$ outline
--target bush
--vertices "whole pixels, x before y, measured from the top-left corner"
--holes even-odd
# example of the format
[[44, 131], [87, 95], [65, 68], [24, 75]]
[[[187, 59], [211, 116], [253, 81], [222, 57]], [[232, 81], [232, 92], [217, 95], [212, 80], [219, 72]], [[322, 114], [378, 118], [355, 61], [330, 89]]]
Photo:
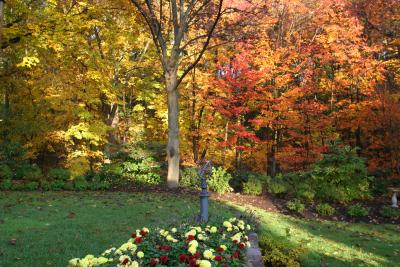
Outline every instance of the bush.
[[72, 182], [66, 182], [64, 185], [63, 189], [65, 190], [72, 191], [74, 188], [74, 186]]
[[59, 191], [64, 189], [65, 188], [65, 184], [67, 184], [62, 180], [54, 180], [56, 181], [51, 181], [50, 184], [50, 189], [55, 191]]
[[15, 177], [18, 179], [22, 179], [26, 180], [35, 181], [39, 180], [42, 176], [42, 172], [40, 168], [35, 164], [29, 165], [31, 164], [24, 164], [17, 168]]
[[9, 166], [4, 164], [1, 164], [0, 167], [0, 180], [3, 179], [8, 180], [13, 178], [13, 172]]
[[400, 218], [400, 210], [398, 208], [388, 207], [390, 206], [385, 206], [380, 210], [380, 214], [384, 217], [395, 219]]
[[[127, 242], [116, 248], [108, 249], [101, 254], [101, 257], [96, 257], [92, 255], [88, 255], [82, 259], [76, 258], [70, 260], [68, 266], [72, 267], [89, 266], [143, 266], [205, 266], [244, 266], [247, 243], [247, 231], [252, 228], [243, 221], [235, 218], [231, 218], [220, 225], [212, 226], [207, 226], [201, 225], [193, 226], [185, 224], [169, 229], [153, 229], [143, 228], [135, 231]], [[90, 265], [84, 264], [90, 261]]]
[[197, 170], [196, 168], [192, 168], [188, 167], [190, 168], [185, 168], [181, 171], [180, 176], [179, 185], [186, 188], [196, 189], [200, 189], [201, 185], [201, 180], [199, 176], [198, 175]]
[[356, 199], [360, 199], [368, 197], [370, 195], [369, 184], [372, 178], [368, 176], [365, 161], [364, 159], [357, 156], [356, 150], [347, 146], [342, 148], [335, 144], [330, 147], [330, 153], [323, 156], [323, 159], [315, 163], [308, 176], [308, 183], [315, 192], [316, 199], [323, 201], [346, 203]]
[[46, 180], [42, 181], [41, 180], [40, 186], [43, 191], [50, 191], [51, 189], [51, 183], [48, 181], [44, 181]]
[[265, 181], [262, 176], [249, 175], [248, 180], [248, 181], [243, 184], [243, 191], [245, 194], [252, 195], [261, 195], [263, 191], [263, 186], [265, 183]]
[[221, 167], [216, 168], [212, 167], [212, 172], [210, 176], [207, 181], [208, 182], [208, 186], [211, 190], [215, 192], [222, 193], [229, 192], [233, 190], [230, 186], [229, 183], [232, 178], [232, 177], [225, 169]]
[[289, 210], [294, 211], [301, 213], [304, 211], [305, 207], [305, 205], [304, 204], [299, 201], [301, 200], [295, 200], [291, 201], [288, 201], [286, 205]]
[[356, 204], [347, 208], [347, 214], [352, 217], [358, 217], [356, 218], [363, 217], [364, 217], [368, 215], [369, 214], [369, 210], [361, 205], [360, 204]]
[[31, 191], [37, 190], [39, 187], [39, 183], [34, 181], [26, 183], [24, 185], [24, 190]]
[[74, 180], [73, 185], [74, 183], [74, 189], [78, 191], [81, 191], [89, 189], [90, 185], [85, 179], [84, 177], [80, 176], [79, 176]]
[[288, 184], [284, 181], [284, 177], [282, 174], [278, 174], [277, 176], [268, 178], [267, 181], [268, 192], [273, 194], [280, 195], [286, 193], [288, 190]]
[[0, 182], [0, 190], [8, 190], [12, 189], [12, 185], [13, 185], [11, 180], [10, 179], [6, 179], [1, 181]]
[[68, 181], [71, 177], [71, 174], [69, 170], [61, 168], [53, 168], [49, 170], [48, 174], [48, 178], [52, 180]]
[[300, 262], [305, 250], [301, 248], [291, 248], [290, 245], [282, 241], [276, 240], [271, 237], [267, 235], [262, 235], [259, 241], [259, 245], [261, 250], [263, 262], [264, 266], [279, 267], [301, 267]]
[[323, 204], [318, 204], [316, 207], [316, 212], [321, 215], [325, 215], [330, 216], [334, 214], [336, 210], [330, 205], [325, 203]]

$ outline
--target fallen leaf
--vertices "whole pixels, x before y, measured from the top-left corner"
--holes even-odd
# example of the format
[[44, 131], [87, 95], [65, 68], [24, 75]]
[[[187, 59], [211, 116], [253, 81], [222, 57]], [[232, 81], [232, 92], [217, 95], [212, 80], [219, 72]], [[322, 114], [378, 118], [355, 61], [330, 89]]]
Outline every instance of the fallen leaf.
[[69, 212], [69, 214], [65, 217], [70, 219], [75, 218], [76, 214], [73, 212]]

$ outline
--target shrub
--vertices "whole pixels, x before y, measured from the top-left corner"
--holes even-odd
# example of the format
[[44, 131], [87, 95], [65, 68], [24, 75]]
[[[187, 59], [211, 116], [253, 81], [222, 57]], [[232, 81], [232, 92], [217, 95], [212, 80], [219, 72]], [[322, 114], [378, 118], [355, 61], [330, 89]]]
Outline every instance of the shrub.
[[72, 182], [66, 182], [64, 185], [63, 189], [65, 190], [72, 191], [74, 188], [74, 186]]
[[369, 214], [369, 210], [361, 205], [360, 204], [356, 204], [347, 208], [347, 214], [352, 217], [364, 217], [368, 215]]
[[322, 204], [318, 204], [316, 207], [316, 212], [321, 215], [325, 215], [330, 216], [334, 214], [336, 210], [331, 205], [324, 203]]
[[65, 188], [65, 184], [67, 184], [62, 180], [54, 180], [56, 181], [51, 181], [50, 184], [50, 189], [55, 191], [59, 191], [64, 189]]
[[3, 190], [8, 190], [12, 189], [12, 185], [13, 185], [11, 180], [10, 179], [7, 179], [0, 181], [0, 189]]
[[34, 181], [30, 182], [28, 182], [24, 184], [24, 190], [31, 191], [37, 190], [39, 187], [39, 183]]
[[77, 258], [70, 260], [68, 266], [75, 267], [85, 266], [90, 261], [90, 266], [184, 266], [244, 266], [247, 243], [247, 231], [252, 228], [243, 221], [233, 218], [220, 225], [212, 226], [192, 226], [184, 224], [170, 229], [152, 229], [144, 228], [136, 230], [128, 241], [117, 248], [108, 249], [102, 253], [100, 257], [89, 255], [81, 259]]
[[17, 183], [13, 183], [11, 189], [11, 190], [16, 191], [21, 191], [25, 190], [25, 186], [24, 183], [19, 182]]
[[200, 189], [201, 185], [200, 177], [199, 176], [197, 172], [196, 168], [192, 168], [188, 167], [190, 168], [185, 168], [181, 171], [179, 185], [186, 188], [196, 189]]
[[84, 177], [80, 176], [79, 176], [74, 180], [73, 185], [74, 183], [74, 189], [78, 191], [81, 191], [89, 189], [89, 185], [90, 186], [88, 182], [86, 181]]
[[51, 185], [49, 181], [43, 180], [45, 181], [41, 181], [40, 186], [43, 191], [50, 191], [51, 189]]
[[272, 177], [268, 177], [266, 182], [267, 184], [268, 192], [273, 194], [280, 195], [286, 193], [288, 190], [288, 186], [286, 182], [284, 180], [284, 176], [281, 174], [276, 175], [278, 176]]
[[298, 212], [300, 213], [304, 211], [305, 207], [305, 205], [299, 200], [295, 200], [291, 201], [288, 201], [286, 205], [289, 210]]
[[367, 176], [367, 171], [364, 159], [357, 156], [356, 150], [347, 146], [342, 148], [335, 144], [330, 147], [330, 153], [324, 155], [322, 160], [316, 162], [312, 169], [308, 174], [308, 183], [313, 188], [316, 193], [315, 197], [319, 200], [346, 203], [353, 200], [365, 198], [370, 195], [369, 188], [369, 183], [372, 178]]
[[229, 182], [232, 178], [232, 177], [225, 169], [221, 167], [216, 168], [212, 167], [212, 172], [210, 176], [207, 181], [208, 182], [208, 186], [212, 191], [220, 193], [223, 193], [232, 191], [233, 189], [230, 187]]
[[243, 191], [245, 194], [252, 195], [261, 195], [263, 191], [263, 186], [265, 182], [266, 181], [262, 179], [262, 176], [249, 175], [248, 180], [248, 181], [243, 184]]
[[3, 179], [8, 180], [13, 178], [13, 173], [11, 169], [8, 165], [2, 164], [0, 164], [0, 180]]
[[106, 190], [110, 188], [110, 184], [106, 181], [97, 181], [99, 182], [95, 182], [89, 183], [89, 186], [88, 186], [90, 190]]
[[385, 206], [380, 210], [380, 214], [384, 217], [395, 219], [399, 218], [400, 216], [400, 210], [398, 208], [388, 207], [390, 206]]
[[263, 262], [264, 266], [283, 267], [301, 267], [300, 263], [303, 253], [304, 255], [304, 250], [301, 248], [293, 248], [288, 244], [282, 241], [277, 240], [267, 235], [262, 235], [259, 241], [259, 245], [261, 250]]
[[53, 168], [49, 170], [48, 174], [48, 178], [52, 180], [68, 181], [71, 177], [71, 174], [69, 170], [61, 168]]
[[35, 164], [29, 165], [31, 164], [22, 164], [17, 170], [15, 175], [17, 179], [31, 180], [35, 181], [39, 180], [42, 176], [42, 172], [40, 168]]

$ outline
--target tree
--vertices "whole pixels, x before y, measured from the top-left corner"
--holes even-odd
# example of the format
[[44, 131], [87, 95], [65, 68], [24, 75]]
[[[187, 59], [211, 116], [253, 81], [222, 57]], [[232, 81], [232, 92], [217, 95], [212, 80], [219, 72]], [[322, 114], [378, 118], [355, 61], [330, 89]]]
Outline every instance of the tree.
[[[167, 148], [168, 170], [167, 183], [170, 188], [178, 187], [179, 183], [179, 164], [180, 160], [179, 141], [179, 96], [178, 87], [184, 78], [197, 64], [206, 50], [222, 13], [223, 0], [219, 0], [216, 2], [209, 0], [202, 1], [192, 0], [186, 2], [183, 0], [178, 1], [172, 0], [169, 2], [165, 1], [139, 0], [131, 0], [134, 5], [140, 13], [148, 26], [152, 35], [164, 73], [164, 80], [167, 93], [168, 103], [168, 143]], [[200, 46], [196, 55], [185, 55], [189, 47], [198, 45]], [[193, 36], [190, 33], [198, 33]]]

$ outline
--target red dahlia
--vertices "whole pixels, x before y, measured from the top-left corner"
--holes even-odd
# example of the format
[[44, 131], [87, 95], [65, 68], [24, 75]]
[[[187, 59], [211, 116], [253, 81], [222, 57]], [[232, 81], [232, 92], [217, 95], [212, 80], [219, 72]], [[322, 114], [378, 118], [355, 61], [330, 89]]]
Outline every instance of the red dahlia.
[[136, 233], [132, 233], [131, 236], [132, 238], [136, 238]]
[[244, 243], [240, 243], [239, 245], [239, 249], [244, 249], [245, 248], [245, 244]]
[[201, 254], [198, 252], [197, 251], [194, 255], [195, 259], [197, 259], [201, 258]]
[[214, 260], [218, 262], [222, 261], [222, 256], [218, 255], [217, 256], [216, 255], [214, 259], [216, 259]]
[[193, 235], [189, 235], [187, 238], [187, 241], [191, 241], [195, 239]]
[[156, 265], [158, 263], [158, 259], [155, 258], [151, 258], [153, 259], [150, 259], [149, 264], [152, 265]]
[[147, 234], [147, 232], [143, 230], [141, 230], [140, 233], [142, 236], [146, 236]]
[[142, 238], [140, 237], [136, 237], [135, 239], [135, 243], [138, 244], [142, 242]]
[[217, 247], [217, 252], [224, 252], [224, 249], [220, 247], [218, 249]]
[[185, 262], [187, 259], [187, 255], [184, 254], [180, 254], [178, 258], [180, 260], [178, 261], [182, 263]]
[[167, 263], [169, 259], [169, 257], [165, 255], [161, 255], [163, 256], [160, 256], [160, 261], [163, 263]]
[[233, 243], [236, 244], [239, 242], [237, 240], [233, 240]]
[[239, 254], [240, 256], [239, 251], [237, 251], [232, 254], [233, 258], [239, 258]]

